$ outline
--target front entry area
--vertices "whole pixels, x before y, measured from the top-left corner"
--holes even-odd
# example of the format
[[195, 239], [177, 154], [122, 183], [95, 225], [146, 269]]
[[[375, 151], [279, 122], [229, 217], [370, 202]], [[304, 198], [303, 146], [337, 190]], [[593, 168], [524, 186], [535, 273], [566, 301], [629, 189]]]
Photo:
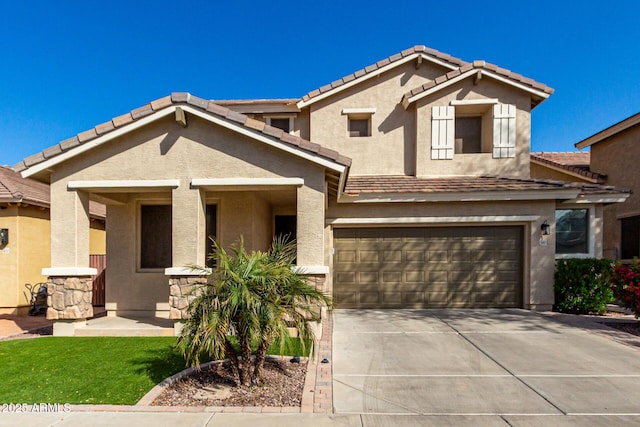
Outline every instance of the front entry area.
[[334, 251], [333, 276], [334, 302], [337, 308], [430, 308], [453, 307], [461, 308], [504, 307], [522, 307], [523, 283], [523, 226], [464, 226], [458, 227], [338, 228], [334, 229]]

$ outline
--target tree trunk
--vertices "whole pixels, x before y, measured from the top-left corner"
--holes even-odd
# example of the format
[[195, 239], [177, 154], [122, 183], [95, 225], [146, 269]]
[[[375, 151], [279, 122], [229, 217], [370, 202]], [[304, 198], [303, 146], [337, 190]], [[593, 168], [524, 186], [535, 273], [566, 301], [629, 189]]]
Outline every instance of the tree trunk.
[[266, 357], [267, 351], [271, 342], [268, 337], [264, 337], [261, 341], [257, 349], [255, 358], [254, 362], [254, 366], [253, 375], [251, 381], [254, 386], [258, 385], [260, 381], [262, 376], [263, 368]]
[[243, 339], [239, 340], [241, 350], [241, 356], [242, 360], [240, 373], [240, 377], [242, 385], [247, 386], [251, 386], [251, 350], [250, 341], [244, 337], [238, 337]]
[[240, 372], [240, 369], [238, 356], [235, 350], [230, 342], [227, 337], [225, 341], [224, 345], [226, 357], [230, 360], [229, 361], [236, 385], [236, 386], [240, 386], [242, 384], [239, 372]]

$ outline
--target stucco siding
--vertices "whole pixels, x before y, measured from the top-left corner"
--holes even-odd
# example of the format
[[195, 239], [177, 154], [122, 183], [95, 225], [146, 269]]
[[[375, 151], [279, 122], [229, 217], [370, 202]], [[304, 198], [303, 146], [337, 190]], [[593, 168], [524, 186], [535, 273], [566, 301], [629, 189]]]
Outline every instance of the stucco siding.
[[[439, 66], [425, 62], [417, 70], [413, 61], [313, 104], [310, 107], [310, 139], [355, 160], [350, 171], [355, 175], [380, 174], [405, 174], [410, 175], [414, 174], [415, 116], [411, 111], [407, 111], [399, 104], [403, 94], [443, 74], [448, 70]], [[341, 112], [346, 108], [376, 108], [376, 112], [371, 117], [372, 137], [348, 137], [348, 116]]]
[[[530, 96], [524, 92], [515, 90], [511, 87], [494, 81], [489, 78], [484, 78], [474, 85], [473, 79], [469, 78], [417, 101], [415, 110], [417, 128], [416, 176], [478, 175], [494, 175], [506, 177], [529, 178], [530, 150]], [[431, 160], [432, 126], [432, 106], [449, 106], [452, 100], [478, 100], [497, 99], [499, 104], [516, 105], [516, 138], [515, 157], [494, 159], [491, 151], [475, 154], [454, 154], [453, 159], [447, 160]], [[491, 104], [487, 104], [483, 129], [483, 151], [490, 151], [492, 144]]]

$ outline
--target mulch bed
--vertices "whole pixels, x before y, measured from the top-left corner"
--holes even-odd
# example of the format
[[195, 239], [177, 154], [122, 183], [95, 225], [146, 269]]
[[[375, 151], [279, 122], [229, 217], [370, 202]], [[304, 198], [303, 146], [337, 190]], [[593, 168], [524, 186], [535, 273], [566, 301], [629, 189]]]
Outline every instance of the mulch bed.
[[[283, 407], [300, 406], [302, 398], [306, 372], [306, 363], [291, 363], [284, 360], [269, 360], [265, 361], [262, 383], [256, 387], [236, 387], [229, 367], [227, 363], [215, 365], [204, 369], [180, 380], [168, 387], [151, 405], [158, 406], [256, 406]], [[227, 397], [219, 399], [208, 397], [208, 390], [221, 388], [230, 395]]]

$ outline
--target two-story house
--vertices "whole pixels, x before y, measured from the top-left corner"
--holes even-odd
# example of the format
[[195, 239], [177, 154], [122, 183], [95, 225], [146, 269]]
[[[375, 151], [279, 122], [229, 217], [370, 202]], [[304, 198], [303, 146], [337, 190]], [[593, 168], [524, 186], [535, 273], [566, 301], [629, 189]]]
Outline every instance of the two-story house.
[[552, 94], [550, 87], [483, 61], [466, 62], [423, 46], [416, 46], [375, 63], [294, 100], [209, 101], [186, 93], [174, 93], [92, 128], [24, 160], [15, 167], [27, 176], [51, 183], [52, 207], [52, 265], [44, 271], [54, 285], [48, 317], [65, 321], [84, 318], [92, 312], [83, 295], [85, 278], [93, 272], [88, 266], [88, 201], [95, 200], [107, 205], [107, 249], [108, 259], [106, 308], [110, 314], [145, 314], [181, 319], [186, 303], [183, 295], [199, 279], [186, 265], [204, 265], [210, 248], [206, 236], [214, 236], [224, 245], [232, 245], [241, 235], [250, 249], [265, 249], [275, 234], [292, 232], [297, 240], [297, 267], [333, 296], [337, 308], [514, 307], [549, 309], [553, 303], [556, 210], [589, 209], [590, 244], [595, 257], [601, 253], [602, 204], [623, 200], [628, 194], [596, 185], [530, 179], [530, 111]]

